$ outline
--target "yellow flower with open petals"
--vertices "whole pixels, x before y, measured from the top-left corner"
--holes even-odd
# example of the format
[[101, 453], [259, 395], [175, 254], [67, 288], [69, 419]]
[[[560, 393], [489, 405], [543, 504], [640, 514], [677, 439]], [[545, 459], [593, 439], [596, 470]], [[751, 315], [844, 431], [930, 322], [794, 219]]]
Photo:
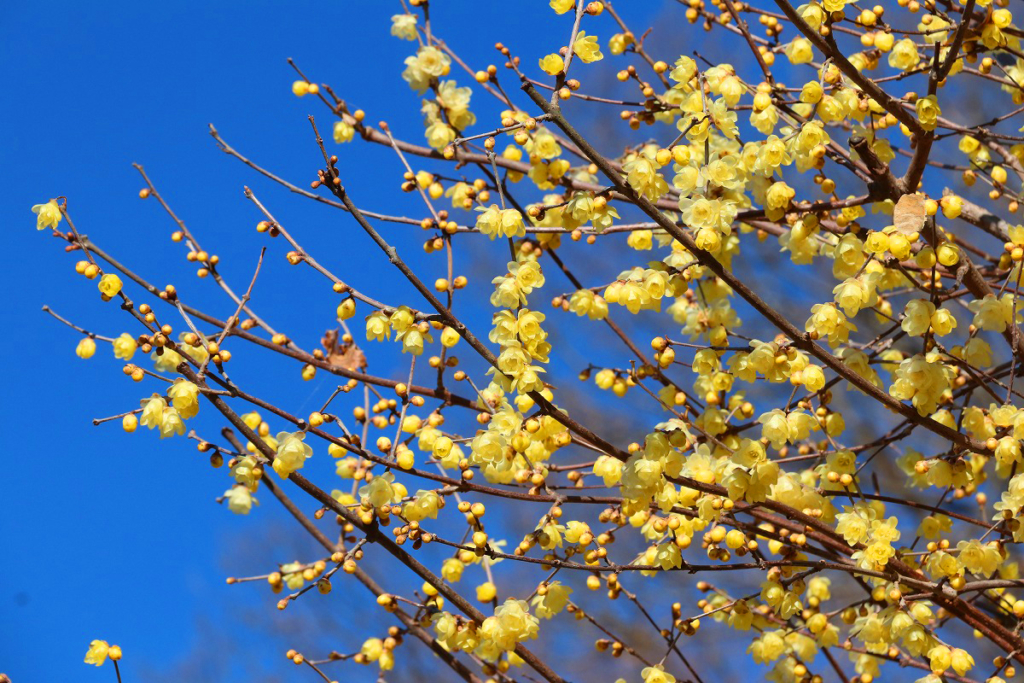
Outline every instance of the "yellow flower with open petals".
[[84, 659], [85, 663], [101, 667], [108, 657], [110, 647], [107, 641], [98, 640], [91, 641], [89, 649]]
[[199, 402], [198, 397], [199, 393], [198, 386], [189, 381], [178, 378], [172, 385], [167, 392], [175, 409], [180, 413], [182, 418], [187, 419], [195, 416], [199, 410]]
[[37, 230], [45, 230], [47, 227], [56, 229], [62, 217], [59, 206], [56, 200], [52, 199], [49, 202], [32, 206], [32, 211], [37, 214]]
[[115, 274], [109, 273], [102, 276], [98, 284], [98, 288], [102, 295], [108, 300], [114, 297], [121, 291], [123, 284], [122, 280]]
[[560, 55], [556, 53], [552, 53], [539, 60], [539, 67], [546, 73], [553, 76], [561, 73], [564, 68], [564, 61]]
[[112, 343], [115, 358], [123, 360], [130, 360], [133, 356], [137, 348], [137, 342], [129, 333], [123, 333], [117, 338]]
[[573, 51], [584, 63], [590, 63], [598, 61], [603, 58], [598, 41], [596, 36], [587, 36], [584, 31], [580, 31], [573, 45]]

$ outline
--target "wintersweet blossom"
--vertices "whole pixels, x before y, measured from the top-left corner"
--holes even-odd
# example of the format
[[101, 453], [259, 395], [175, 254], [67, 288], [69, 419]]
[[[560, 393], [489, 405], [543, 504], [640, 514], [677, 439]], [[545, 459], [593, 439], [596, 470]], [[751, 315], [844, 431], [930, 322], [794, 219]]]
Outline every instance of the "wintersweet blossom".
[[304, 466], [307, 459], [312, 456], [312, 447], [304, 443], [305, 433], [301, 432], [279, 432], [275, 438], [277, 443], [275, 456], [272, 466], [276, 473], [283, 479]]
[[75, 350], [77, 356], [83, 359], [89, 359], [95, 354], [96, 346], [94, 339], [91, 337], [83, 337], [78, 343]]
[[117, 295], [121, 291], [123, 284], [119, 276], [112, 273], [107, 273], [102, 276], [98, 284], [98, 288], [101, 293], [106, 299], [110, 299]]
[[173, 406], [180, 414], [182, 418], [188, 419], [198, 414], [199, 408], [199, 387], [192, 382], [178, 378], [168, 389], [167, 394]]
[[130, 360], [133, 356], [137, 348], [137, 342], [129, 333], [122, 333], [119, 337], [115, 338], [112, 345], [115, 358], [123, 360]]
[[539, 60], [539, 66], [544, 72], [552, 76], [561, 73], [564, 69], [564, 61], [560, 55], [556, 53], [552, 53]]
[[103, 665], [109, 656], [110, 647], [107, 641], [99, 640], [92, 640], [85, 656], [84, 662], [87, 664], [92, 664], [98, 667]]
[[574, 53], [585, 63], [590, 63], [598, 61], [603, 58], [597, 38], [598, 37], [592, 35], [588, 36], [584, 31], [580, 31], [577, 36], [573, 46]]
[[481, 212], [477, 218], [476, 226], [482, 234], [489, 236], [492, 240], [499, 237], [521, 237], [526, 234], [522, 216], [516, 209], [501, 209], [496, 205], [491, 204], [487, 209], [477, 208]]
[[39, 204], [32, 206], [32, 211], [37, 214], [37, 230], [43, 230], [47, 228], [56, 229], [62, 218], [62, 214], [59, 205], [55, 199], [51, 199], [46, 204]]
[[[764, 14], [757, 3], [684, 3], [677, 33], [685, 46], [707, 31], [730, 64], [640, 33], [625, 4], [549, 0], [550, 11], [530, 19], [558, 22], [557, 41], [524, 46], [496, 33], [499, 59], [475, 72], [459, 55], [459, 33], [419, 1], [390, 18], [410, 94], [385, 102], [297, 78], [291, 92], [330, 109], [334, 142], [395, 146], [402, 165], [362, 165], [366, 182], [401, 188], [421, 208], [354, 205], [353, 164], [333, 159], [303, 194], [346, 206], [352, 227], [372, 240], [313, 229], [293, 237], [266, 219], [252, 238], [283, 237], [288, 263], [309, 265], [334, 286], [326, 302], [294, 295], [299, 316], [257, 317], [246, 302], [228, 327], [175, 277], [140, 286], [126, 332], [111, 340], [102, 322], [74, 321], [80, 358], [94, 356], [96, 339], [113, 341], [112, 371], [147, 385], [140, 401], [96, 422], [119, 421], [125, 434], [146, 426], [166, 438], [191, 432], [221, 483], [187, 478], [236, 515], [260, 515], [267, 471], [298, 481], [285, 502], [326, 551], [298, 543], [299, 559], [258, 571], [283, 608], [339, 589], [349, 573], [375, 595], [358, 608], [361, 632], [342, 659], [390, 672], [425, 631], [462, 677], [553, 678], [532, 639], [582, 650], [570, 621], [595, 628], [596, 651], [634, 669], [619, 680], [667, 683], [706, 675], [646, 646], [660, 638], [683, 652], [731, 635], [774, 683], [824, 682], [833, 669], [865, 683], [883, 679], [897, 660], [919, 665], [922, 683], [968, 675], [987, 648], [1012, 653], [1024, 605], [1019, 563], [1024, 534], [1024, 402], [1019, 397], [1024, 227], [1017, 225], [1024, 146], [1008, 129], [1024, 98], [1018, 20], [1010, 3], [982, 0], [967, 23], [928, 3], [860, 6], [846, 0], [807, 2]], [[123, 293], [123, 268], [60, 227], [63, 198], [34, 206], [38, 229], [51, 228], [78, 273], [109, 300]], [[227, 293], [243, 291], [191, 232], [171, 233], [200, 278], [214, 275]], [[262, 347], [261, 362], [292, 362], [308, 393], [278, 405], [269, 392], [289, 378], [270, 367], [245, 370], [247, 342]], [[421, 123], [419, 143], [383, 126], [404, 101]], [[622, 596], [650, 618], [608, 623], [602, 603]], [[967, 116], [951, 97], [970, 86], [985, 116]], [[93, 640], [86, 662], [120, 658], [116, 646]], [[326, 442], [330, 464], [307, 463], [318, 441]], [[128, 362], [140, 348], [153, 360], [153, 373]], [[685, 573], [695, 573], [691, 592], [671, 589]], [[185, 379], [185, 364], [204, 368], [202, 382]], [[221, 409], [198, 417], [201, 393]], [[1014, 662], [996, 661], [995, 672], [1010, 679]], [[390, 272], [410, 285], [380, 288]], [[509, 88], [503, 64], [525, 89]], [[222, 411], [232, 431], [216, 432]], [[499, 107], [473, 107], [495, 95]]]
[[404, 13], [391, 16], [392, 23], [390, 31], [391, 35], [400, 38], [404, 40], [413, 41], [417, 40], [417, 15]]

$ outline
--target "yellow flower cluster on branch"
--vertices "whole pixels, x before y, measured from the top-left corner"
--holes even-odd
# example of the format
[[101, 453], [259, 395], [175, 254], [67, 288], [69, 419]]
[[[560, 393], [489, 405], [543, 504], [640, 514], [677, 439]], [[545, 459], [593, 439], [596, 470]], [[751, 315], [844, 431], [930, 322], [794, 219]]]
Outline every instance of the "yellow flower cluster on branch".
[[[344, 210], [338, 219], [368, 235], [371, 250], [337, 263], [320, 231], [284, 227], [249, 189], [245, 195], [262, 215], [255, 231], [286, 243], [285, 261], [326, 278], [332, 299], [305, 314], [318, 328], [280, 331], [258, 287], [262, 256], [248, 288], [226, 282], [218, 261], [179, 220], [171, 238], [229, 300], [227, 320], [205, 312], [205, 299], [152, 285], [76, 230], [63, 197], [33, 206], [38, 230], [49, 228], [78, 256], [74, 268], [131, 317], [131, 331], [108, 338], [46, 311], [80, 335], [75, 354], [86, 360], [108, 342], [125, 375], [154, 385], [135, 409], [101, 419], [190, 440], [230, 477], [218, 500], [235, 514], [250, 515], [267, 496], [275, 496], [325, 550], [230, 584], [264, 579], [284, 609], [295, 600], [329, 600], [335, 582], [357, 581], [376, 601], [349, 645], [320, 660], [289, 650], [288, 659], [317, 669], [345, 659], [387, 672], [409, 666], [400, 649], [420, 640], [461, 679], [589, 680], [579, 644], [593, 638], [597, 654], [628, 663], [630, 680], [657, 683], [711, 678], [680, 640], [730, 632], [774, 683], [873, 682], [897, 667], [915, 668], [922, 683], [964, 679], [991, 659], [990, 683], [1009, 681], [1023, 662], [1024, 394], [1021, 280], [1024, 255], [1021, 31], [1007, 0], [906, 0], [867, 7], [847, 0], [683, 3], [678, 30], [690, 54], [653, 54], [666, 44], [629, 30], [625, 3], [550, 0], [543, 19], [558, 23], [555, 44], [495, 45], [499, 62], [475, 70], [459, 54], [455, 30], [443, 41], [425, 0], [412, 0], [391, 18], [390, 33], [404, 45], [403, 90], [421, 116], [424, 145], [366, 116], [388, 117], [396, 103], [369, 102], [364, 110], [299, 71], [291, 92], [328, 103], [311, 137], [324, 161], [308, 191], [259, 166], [213, 132], [221, 150], [294, 192]], [[401, 161], [394, 181], [422, 207], [396, 216], [365, 208], [348, 190], [350, 169], [328, 150], [320, 132], [337, 144], [366, 143]], [[337, 382], [305, 384], [304, 399], [257, 395], [252, 374], [229, 372], [232, 349], [249, 345], [295, 367], [295, 381], [334, 376]], [[692, 38], [704, 30], [721, 39], [730, 62], [711, 62]], [[642, 615], [620, 625], [603, 603], [622, 597]], [[86, 663], [120, 658], [117, 647], [93, 640]], [[140, 166], [143, 199], [159, 193]], [[388, 276], [412, 287], [381, 287]]]

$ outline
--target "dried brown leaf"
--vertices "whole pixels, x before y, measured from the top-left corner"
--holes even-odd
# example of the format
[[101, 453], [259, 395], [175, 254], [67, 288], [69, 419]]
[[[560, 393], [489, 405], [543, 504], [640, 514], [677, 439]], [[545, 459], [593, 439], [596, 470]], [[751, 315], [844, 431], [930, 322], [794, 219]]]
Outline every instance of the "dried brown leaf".
[[337, 352], [330, 354], [326, 360], [333, 365], [339, 366], [351, 371], [363, 371], [367, 366], [367, 361], [365, 355], [359, 347], [354, 344], [349, 344], [338, 347]]
[[326, 361], [332, 365], [339, 366], [351, 371], [363, 371], [367, 366], [367, 359], [361, 349], [353, 343], [345, 344], [339, 344], [339, 333], [337, 329], [332, 329], [325, 332], [321, 342], [327, 354]]
[[894, 225], [897, 231], [905, 235], [921, 231], [925, 223], [926, 218], [925, 201], [925, 195], [915, 194], [903, 194], [896, 204], [893, 215]]

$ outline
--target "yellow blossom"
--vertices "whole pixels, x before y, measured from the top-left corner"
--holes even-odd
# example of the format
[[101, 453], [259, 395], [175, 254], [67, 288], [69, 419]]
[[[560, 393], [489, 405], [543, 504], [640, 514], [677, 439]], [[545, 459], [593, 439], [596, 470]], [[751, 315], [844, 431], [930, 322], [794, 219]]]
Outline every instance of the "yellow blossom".
[[598, 41], [596, 36], [589, 36], [583, 31], [580, 30], [573, 45], [573, 51], [583, 62], [588, 63], [595, 62], [603, 58]]
[[167, 395], [171, 398], [171, 402], [175, 409], [180, 413], [182, 418], [187, 419], [194, 417], [199, 412], [199, 389], [197, 385], [184, 379], [178, 378], [167, 391]]
[[61, 220], [62, 216], [59, 205], [55, 199], [51, 199], [46, 203], [32, 206], [32, 211], [37, 214], [37, 230], [43, 230], [47, 228], [56, 229]]
[[96, 666], [102, 666], [108, 657], [110, 647], [107, 641], [99, 640], [92, 640], [85, 657], [84, 662], [88, 664], [92, 664]]
[[92, 357], [96, 350], [96, 345], [94, 339], [90, 337], [83, 337], [77, 345], [75, 352], [77, 356], [83, 359], [88, 359]]
[[273, 463], [273, 468], [281, 478], [287, 478], [291, 473], [300, 469], [304, 466], [305, 462], [312, 454], [312, 448], [303, 442], [305, 436], [305, 432], [279, 432], [276, 437], [277, 444], [276, 453]]
[[553, 76], [562, 72], [564, 68], [564, 61], [560, 55], [556, 53], [552, 53], [539, 60], [539, 67], [546, 73]]
[[417, 17], [413, 14], [404, 13], [391, 16], [392, 23], [390, 31], [391, 35], [404, 40], [415, 41], [417, 37], [417, 32], [416, 28], [417, 22]]
[[478, 211], [482, 212], [477, 218], [476, 226], [481, 233], [488, 236], [493, 240], [498, 237], [520, 237], [525, 236], [525, 227], [522, 216], [516, 209], [502, 209], [493, 204], [485, 209], [478, 207]]
[[340, 120], [335, 122], [333, 129], [333, 138], [335, 142], [340, 144], [342, 143], [349, 142], [354, 138], [355, 128], [351, 124], [344, 120]]
[[119, 337], [115, 338], [112, 345], [115, 358], [123, 360], [130, 360], [133, 356], [137, 348], [137, 342], [129, 333], [122, 333]]

